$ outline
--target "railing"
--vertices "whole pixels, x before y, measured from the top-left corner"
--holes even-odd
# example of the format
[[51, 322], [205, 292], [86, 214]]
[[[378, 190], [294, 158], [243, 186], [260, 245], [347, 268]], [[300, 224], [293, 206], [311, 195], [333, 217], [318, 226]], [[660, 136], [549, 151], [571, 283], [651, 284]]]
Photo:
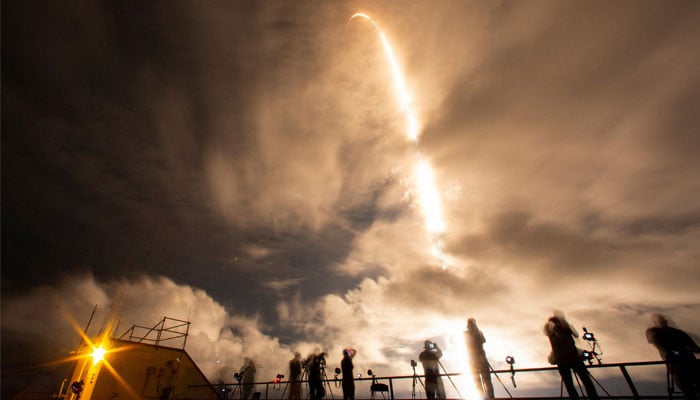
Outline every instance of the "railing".
[[158, 346], [165, 342], [169, 344], [178, 339], [183, 340], [180, 346], [171, 345], [175, 348], [185, 349], [190, 323], [191, 322], [165, 317], [153, 327], [149, 327], [134, 325], [123, 333], [118, 339], [123, 340], [140, 343], [149, 343]]
[[[674, 390], [664, 361], [652, 361], [591, 365], [587, 366], [598, 389], [600, 399], [683, 399], [682, 395]], [[557, 399], [568, 398], [566, 392], [562, 387], [557, 367], [543, 367], [531, 368], [492, 370], [493, 383], [498, 399]], [[401, 399], [426, 399], [423, 384], [423, 375], [404, 375], [402, 376], [379, 376], [354, 379], [356, 387], [356, 399], [394, 400]], [[289, 381], [280, 382], [256, 382], [251, 393], [251, 400], [276, 400], [289, 398]], [[452, 378], [467, 379], [471, 385], [471, 376], [464, 376], [459, 373], [446, 373], [441, 375], [450, 399], [477, 399], [472, 393], [461, 393]], [[241, 398], [241, 389], [245, 387], [242, 383], [224, 383], [214, 386], [222, 400], [237, 400]], [[341, 378], [324, 379], [325, 400], [342, 399]], [[516, 388], [516, 378], [522, 378], [524, 374], [546, 374], [548, 379], [538, 381], [541, 386], [528, 388], [521, 385]], [[628, 370], [653, 367], [655, 378], [641, 380], [641, 385], [635, 384]], [[370, 388], [374, 382], [387, 383], [388, 392], [371, 392]], [[308, 381], [303, 379], [301, 398], [308, 399]], [[607, 374], [597, 374], [596, 370], [617, 369], [616, 375], [609, 370]], [[505, 376], [512, 389], [509, 390], [501, 378]], [[594, 375], [604, 375], [599, 381]], [[544, 385], [542, 381], [549, 381], [549, 385]]]

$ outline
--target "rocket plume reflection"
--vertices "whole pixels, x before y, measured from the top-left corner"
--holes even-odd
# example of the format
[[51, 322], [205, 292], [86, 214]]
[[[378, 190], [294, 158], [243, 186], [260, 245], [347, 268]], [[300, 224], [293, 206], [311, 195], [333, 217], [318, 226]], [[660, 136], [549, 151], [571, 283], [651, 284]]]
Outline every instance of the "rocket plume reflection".
[[414, 144], [416, 156], [415, 173], [416, 187], [422, 211], [425, 219], [426, 229], [432, 240], [431, 254], [438, 259], [443, 270], [447, 267], [445, 257], [442, 251], [440, 236], [444, 233], [446, 228], [442, 213], [440, 197], [434, 181], [432, 168], [427, 160], [423, 157], [418, 146], [419, 125], [411, 104], [411, 97], [390, 43], [383, 32], [371, 17], [363, 13], [356, 13], [349, 19], [348, 23], [357, 18], [361, 18], [370, 22], [380, 37], [385, 54], [391, 66], [392, 74], [397, 93], [397, 97], [406, 120], [406, 134], [409, 139]]

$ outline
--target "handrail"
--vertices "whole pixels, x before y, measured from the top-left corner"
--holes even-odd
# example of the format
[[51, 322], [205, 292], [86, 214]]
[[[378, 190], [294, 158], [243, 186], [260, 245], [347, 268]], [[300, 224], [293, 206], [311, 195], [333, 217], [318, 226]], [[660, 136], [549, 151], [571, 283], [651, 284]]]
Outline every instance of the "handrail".
[[[610, 395], [606, 391], [606, 395], [599, 395], [599, 399], [683, 399], [681, 395], [673, 392], [669, 379], [668, 370], [665, 375], [667, 394], [640, 394], [627, 371], [628, 367], [657, 366], [667, 366], [666, 361], [645, 361], [639, 362], [616, 363], [587, 365], [588, 369], [613, 368], [619, 368], [632, 395]], [[250, 383], [248, 385], [265, 386], [264, 393], [260, 393], [260, 400], [273, 400], [285, 398], [289, 381], [274, 382], [267, 381]], [[394, 381], [412, 380], [416, 378], [424, 379], [424, 375], [412, 375], [381, 376], [354, 378], [354, 382], [369, 382], [383, 380], [389, 382], [389, 400], [395, 400]], [[192, 385], [188, 387], [213, 386], [222, 400], [235, 400], [240, 398], [240, 390], [245, 384], [238, 382], [213, 385]], [[536, 372], [550, 372], [558, 370], [556, 366], [547, 367], [503, 369], [491, 371], [497, 378], [499, 374], [508, 374], [512, 375]], [[324, 387], [331, 388], [331, 384], [336, 386], [337, 393], [327, 393], [326, 400], [342, 398], [342, 390], [339, 385], [342, 379], [336, 378], [323, 379]], [[565, 398], [565, 391], [563, 396], [523, 396], [501, 397], [496, 399], [508, 400], [513, 399], [537, 399], [552, 400]], [[440, 374], [444, 377], [459, 376], [464, 374], [455, 372]], [[401, 398], [412, 399], [418, 399], [422, 397], [413, 397], [409, 392], [407, 397], [403, 391]], [[356, 399], [362, 399], [360, 393], [356, 390]], [[302, 380], [303, 388], [309, 380]], [[373, 397], [381, 400], [382, 396], [374, 396]], [[274, 387], [270, 392], [270, 385]], [[238, 397], [234, 397], [237, 393]]]
[[[182, 348], [184, 349], [187, 339], [189, 331], [190, 322], [182, 320], [166, 317], [162, 317], [164, 318], [152, 327], [133, 325], [124, 332], [118, 339], [133, 342], [140, 343], [144, 342], [153, 344], [157, 347], [163, 342], [183, 338]], [[137, 335], [137, 330], [146, 330], [144, 334]], [[173, 322], [174, 325], [166, 326], [166, 322]], [[151, 337], [155, 332], [156, 338]]]

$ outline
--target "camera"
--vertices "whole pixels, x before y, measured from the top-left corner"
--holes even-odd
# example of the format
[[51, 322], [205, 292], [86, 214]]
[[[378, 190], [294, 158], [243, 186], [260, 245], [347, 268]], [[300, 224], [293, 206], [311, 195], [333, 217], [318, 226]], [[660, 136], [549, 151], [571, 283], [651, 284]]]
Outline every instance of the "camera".
[[427, 343], [429, 351], [430, 350], [436, 350], [437, 348], [437, 346], [435, 342], [430, 341]]
[[243, 373], [239, 373], [238, 372], [234, 373], [234, 379], [238, 382], [240, 383], [243, 377]]
[[417, 365], [416, 361], [412, 359], [411, 361], [410, 359], [411, 367], [415, 368]]
[[590, 361], [594, 359], [596, 357], [597, 353], [590, 351], [584, 350], [583, 352], [582, 350], [581, 356], [583, 360]]
[[72, 383], [70, 387], [72, 392], [75, 394], [79, 397], [84, 388], [84, 381], [82, 380], [80, 381], [76, 381]]
[[583, 327], [584, 334], [582, 335], [583, 339], [587, 341], [594, 341], [596, 340], [595, 336], [593, 332], [589, 332], [586, 327]]
[[512, 366], [515, 362], [515, 361], [514, 357], [509, 355], [505, 359], [506, 363]]

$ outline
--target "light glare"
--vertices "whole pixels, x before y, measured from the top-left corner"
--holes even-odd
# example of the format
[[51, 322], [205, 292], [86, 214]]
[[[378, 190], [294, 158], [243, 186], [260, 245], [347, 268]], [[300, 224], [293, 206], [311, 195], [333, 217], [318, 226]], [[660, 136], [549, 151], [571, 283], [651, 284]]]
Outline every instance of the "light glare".
[[104, 359], [104, 357], [107, 351], [101, 346], [100, 347], [94, 348], [93, 352], [91, 356], [93, 357], [93, 365], [95, 365]]

